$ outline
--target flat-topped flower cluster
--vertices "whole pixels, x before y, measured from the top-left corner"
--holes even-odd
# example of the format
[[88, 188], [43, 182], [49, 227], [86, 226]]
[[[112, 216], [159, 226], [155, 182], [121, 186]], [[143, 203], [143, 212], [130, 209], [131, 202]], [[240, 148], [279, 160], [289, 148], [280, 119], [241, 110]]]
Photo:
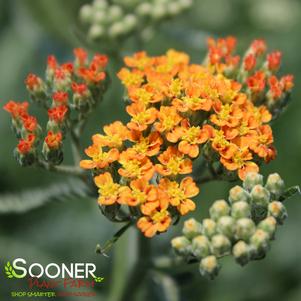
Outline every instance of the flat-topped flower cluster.
[[266, 46], [264, 41], [258, 40], [253, 42], [240, 63], [239, 57], [233, 54], [236, 42], [233, 37], [217, 40], [209, 39], [209, 52], [203, 64], [191, 64], [186, 53], [170, 50], [163, 56], [150, 57], [144, 51], [125, 58], [126, 67], [122, 68], [118, 75], [126, 89], [127, 112], [131, 119], [127, 124], [117, 121], [104, 127], [104, 133], [92, 136], [93, 144], [85, 150], [90, 160], [81, 160], [81, 168], [94, 170], [95, 183], [99, 190], [99, 197], [98, 201], [101, 206], [128, 206], [132, 216], [137, 219], [137, 227], [148, 237], [167, 230], [173, 220], [195, 209], [195, 204], [191, 199], [200, 192], [191, 174], [199, 157], [203, 156], [213, 173], [237, 175], [243, 180], [247, 172], [259, 172], [259, 163], [273, 160], [277, 152], [273, 146], [273, 135], [269, 122], [283, 108], [293, 84], [291, 75], [277, 79], [275, 73], [279, 70], [281, 54], [275, 51], [265, 57]]

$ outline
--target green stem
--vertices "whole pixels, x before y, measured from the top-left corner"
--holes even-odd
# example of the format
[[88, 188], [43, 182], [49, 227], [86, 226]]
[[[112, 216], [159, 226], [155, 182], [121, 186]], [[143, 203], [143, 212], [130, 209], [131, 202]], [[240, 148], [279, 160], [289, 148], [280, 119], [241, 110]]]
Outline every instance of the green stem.
[[120, 301], [134, 300], [134, 294], [136, 293], [146, 277], [148, 268], [151, 266], [151, 252], [150, 239], [145, 237], [142, 233], [138, 232], [138, 251], [136, 263], [135, 263], [129, 276], [122, 295]]

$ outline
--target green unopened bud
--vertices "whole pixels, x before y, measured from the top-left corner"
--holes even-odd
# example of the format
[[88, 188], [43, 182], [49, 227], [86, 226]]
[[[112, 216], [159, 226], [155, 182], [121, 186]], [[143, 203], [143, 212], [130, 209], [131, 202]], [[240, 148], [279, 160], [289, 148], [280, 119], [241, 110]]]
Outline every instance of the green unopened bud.
[[140, 4], [139, 5], [136, 10], [136, 13], [141, 16], [149, 16], [151, 14], [152, 10], [152, 5], [149, 3], [145, 2]]
[[181, 6], [176, 2], [170, 2], [169, 4], [168, 2], [167, 8], [168, 14], [172, 16], [178, 15], [181, 11]]
[[230, 189], [229, 194], [229, 200], [231, 204], [235, 203], [236, 202], [244, 201], [245, 202], [249, 202], [250, 200], [250, 196], [249, 192], [244, 189], [240, 186], [237, 185]]
[[235, 232], [235, 221], [232, 217], [228, 216], [224, 216], [220, 218], [217, 223], [217, 231], [222, 234], [228, 236], [226, 237], [231, 238], [234, 236]]
[[89, 39], [94, 40], [100, 39], [104, 37], [105, 32], [104, 28], [101, 25], [95, 24], [91, 26], [89, 30], [88, 35]]
[[174, 249], [177, 254], [182, 255], [188, 255], [191, 249], [191, 244], [189, 240], [184, 236], [178, 236], [180, 237], [176, 237], [171, 240], [171, 244], [173, 249]]
[[203, 222], [202, 227], [203, 225], [203, 234], [210, 238], [211, 237], [215, 234], [216, 234], [217, 226], [215, 222], [211, 219], [204, 219]]
[[124, 31], [128, 32], [134, 29], [138, 22], [137, 18], [136, 16], [132, 14], [129, 14], [125, 16], [123, 20], [124, 30]]
[[216, 234], [218, 235], [214, 235], [211, 240], [212, 250], [215, 255], [219, 257], [219, 256], [223, 256], [229, 253], [231, 248], [231, 243], [229, 239], [224, 235], [220, 234]]
[[229, 215], [230, 211], [230, 208], [228, 204], [225, 200], [216, 200], [212, 205], [209, 211], [210, 213], [210, 217], [216, 221], [220, 218], [220, 217]]
[[261, 185], [260, 186], [259, 184], [254, 186], [251, 192], [252, 201], [254, 205], [261, 207], [267, 207], [270, 200], [270, 192], [265, 188]]
[[202, 233], [202, 225], [193, 218], [190, 218], [184, 222], [184, 226], [182, 231], [185, 236], [189, 239], [191, 239], [198, 235]]
[[237, 239], [241, 239], [247, 241], [250, 239], [250, 238], [254, 233], [256, 229], [255, 223], [250, 219], [248, 218], [242, 218], [238, 220], [237, 219], [236, 228], [236, 233], [235, 235]]
[[284, 191], [285, 187], [284, 181], [282, 179], [277, 172], [269, 175], [265, 186], [274, 196], [278, 199]]
[[107, 16], [105, 11], [101, 10], [96, 10], [93, 14], [93, 23], [96, 24], [101, 25], [105, 24], [107, 20]]
[[260, 254], [260, 256], [264, 256], [265, 252], [268, 250], [269, 246], [269, 234], [263, 230], [261, 229], [257, 229], [250, 239], [250, 242], [254, 247], [257, 254]]
[[250, 191], [256, 185], [263, 185], [263, 176], [257, 173], [253, 172], [248, 172], [250, 173], [247, 173], [246, 177], [243, 183], [243, 187], [248, 190]]
[[94, 0], [92, 6], [93, 4], [93, 7], [94, 9], [103, 10], [107, 8], [108, 6], [108, 2], [105, 0]]
[[258, 229], [260, 229], [264, 231], [269, 234], [269, 237], [270, 239], [273, 238], [276, 230], [277, 223], [276, 219], [272, 216], [270, 216], [260, 222], [258, 225]]
[[155, 4], [152, 8], [152, 18], [155, 20], [159, 20], [165, 17], [167, 12], [165, 6], [161, 4]]
[[87, 24], [91, 23], [92, 19], [93, 11], [92, 6], [91, 6], [88, 4], [81, 6], [79, 13], [79, 17], [81, 21], [82, 22], [86, 24]]
[[123, 33], [124, 35], [124, 26], [123, 22], [119, 21], [120, 22], [116, 22], [111, 25], [108, 30], [109, 36], [112, 38], [117, 38], [117, 37], [122, 35]]
[[108, 11], [108, 16], [109, 20], [114, 21], [118, 21], [123, 15], [123, 11], [121, 7], [117, 5], [114, 5], [110, 6], [110, 7]]
[[231, 216], [236, 219], [245, 218], [247, 218], [251, 216], [251, 208], [249, 204], [243, 201], [241, 201], [233, 204], [231, 210]]
[[268, 212], [269, 216], [273, 216], [277, 221], [280, 224], [282, 224], [287, 217], [288, 216], [287, 211], [285, 207], [281, 202], [278, 201], [274, 201], [270, 203], [268, 207]]
[[246, 264], [250, 261], [251, 255], [251, 249], [249, 245], [245, 242], [243, 241], [239, 241], [233, 246], [232, 253], [236, 261], [242, 266]]
[[199, 235], [195, 237], [194, 237], [192, 241], [192, 251], [193, 255], [200, 259], [205, 257], [209, 255], [210, 253], [210, 243], [207, 237], [203, 235]]
[[182, 9], [187, 9], [191, 7], [192, 5], [192, 0], [179, 0], [179, 5], [180, 5]]
[[200, 263], [199, 270], [202, 276], [204, 276], [210, 279], [214, 279], [218, 274], [220, 267], [217, 259], [215, 256], [211, 255], [212, 256], [208, 256], [202, 259]]

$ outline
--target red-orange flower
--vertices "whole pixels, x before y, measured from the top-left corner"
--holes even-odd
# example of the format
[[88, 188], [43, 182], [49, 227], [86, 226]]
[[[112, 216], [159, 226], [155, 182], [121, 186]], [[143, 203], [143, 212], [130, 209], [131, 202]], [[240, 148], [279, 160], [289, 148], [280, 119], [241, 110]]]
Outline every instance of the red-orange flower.
[[68, 107], [64, 105], [59, 105], [61, 106], [58, 106], [48, 110], [48, 115], [50, 120], [55, 121], [57, 123], [61, 123], [65, 121], [66, 115], [68, 111]]
[[29, 132], [35, 132], [36, 130], [38, 125], [37, 120], [34, 116], [26, 115], [22, 118], [24, 128]]
[[56, 106], [65, 105], [67, 105], [69, 96], [68, 97], [68, 93], [63, 91], [58, 91], [53, 93], [52, 98]]
[[45, 138], [45, 142], [49, 148], [50, 149], [56, 149], [60, 148], [60, 147], [62, 143], [62, 133], [60, 132], [55, 133], [51, 131], [48, 131], [47, 136]]
[[4, 105], [3, 109], [11, 114], [12, 118], [17, 119], [24, 116], [28, 114], [27, 112], [29, 105], [29, 103], [27, 102], [18, 103], [12, 100], [9, 101], [9, 102]]
[[20, 140], [17, 146], [17, 149], [20, 154], [25, 155], [31, 152], [33, 146], [36, 138], [34, 134], [29, 134], [26, 139], [20, 139]]

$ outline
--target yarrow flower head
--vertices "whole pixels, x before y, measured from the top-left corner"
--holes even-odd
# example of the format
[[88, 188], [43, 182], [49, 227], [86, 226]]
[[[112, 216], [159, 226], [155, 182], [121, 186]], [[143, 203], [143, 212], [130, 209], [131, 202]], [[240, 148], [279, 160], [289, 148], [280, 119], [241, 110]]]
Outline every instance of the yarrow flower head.
[[276, 155], [272, 130], [268, 123], [276, 117], [290, 93], [293, 83], [291, 75], [278, 79], [276, 73], [280, 65], [281, 54], [277, 51], [267, 55], [264, 63], [259, 65], [266, 51], [266, 43], [262, 40], [255, 40], [246, 52], [242, 60], [235, 53], [236, 39], [232, 37], [215, 40], [210, 38], [208, 42], [208, 55], [203, 65], [190, 64], [188, 55], [171, 49], [165, 55], [153, 57], [142, 51], [124, 59], [125, 65], [117, 75], [125, 86], [129, 121], [125, 124], [118, 121], [104, 127], [104, 132], [93, 136], [93, 145], [86, 149], [86, 154], [92, 159], [81, 161], [81, 167], [93, 170], [95, 183], [100, 189], [99, 205], [103, 208], [113, 204], [129, 208], [131, 219], [137, 220], [137, 227], [148, 237], [166, 231], [169, 226], [181, 216], [195, 210], [196, 204], [192, 199], [200, 193], [195, 179], [191, 176], [198, 164], [197, 158], [202, 157], [210, 168], [210, 171], [215, 178], [236, 178], [245, 179], [248, 172], [258, 172], [262, 163], [274, 159]]

